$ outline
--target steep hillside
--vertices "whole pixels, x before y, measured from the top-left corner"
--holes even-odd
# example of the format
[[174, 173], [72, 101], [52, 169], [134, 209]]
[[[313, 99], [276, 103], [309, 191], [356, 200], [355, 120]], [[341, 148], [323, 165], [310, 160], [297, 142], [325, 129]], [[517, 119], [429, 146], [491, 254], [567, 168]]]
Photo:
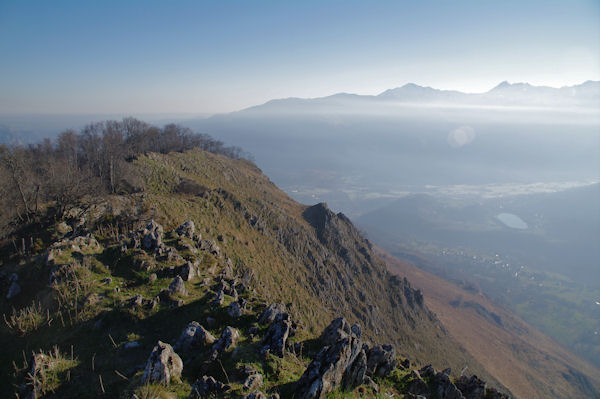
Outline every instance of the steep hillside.
[[[398, 355], [420, 365], [430, 363], [439, 370], [450, 366], [456, 376], [465, 367], [494, 384], [492, 377], [449, 336], [432, 312], [425, 307], [421, 292], [412, 288], [408, 281], [391, 275], [345, 215], [333, 213], [323, 204], [306, 207], [291, 200], [250, 162], [227, 158], [199, 151], [162, 155], [151, 153], [133, 161], [145, 188], [142, 192], [86, 199], [57, 220], [48, 219], [21, 229], [22, 249], [6, 241], [3, 250], [2, 278], [9, 301], [1, 301], [6, 324], [1, 331], [3, 391], [23, 382], [26, 374], [41, 364], [58, 365], [46, 380], [49, 392], [61, 397], [93, 397], [104, 392], [111, 397], [123, 392], [149, 397], [140, 390], [145, 360], [158, 340], [173, 344], [191, 321], [200, 321], [217, 337], [222, 334], [224, 347], [197, 358], [183, 351], [184, 372], [174, 392], [180, 397], [188, 396], [193, 382], [209, 371], [216, 377], [235, 380], [236, 367], [251, 363], [266, 376], [265, 387], [283, 394], [293, 392], [295, 383], [316, 353], [315, 339], [331, 320], [340, 316], [362, 327], [362, 341], [393, 344]], [[273, 332], [257, 322], [259, 314], [272, 302], [285, 302], [289, 319], [275, 319], [296, 331], [288, 346], [301, 353], [281, 358], [257, 350]], [[239, 348], [221, 362], [215, 362], [228, 346], [226, 324], [241, 332]], [[424, 377], [427, 383], [448, 378], [425, 368]], [[31, 351], [44, 351], [45, 355], [29, 359]], [[168, 350], [159, 344], [154, 351]]]
[[581, 359], [542, 333], [509, 312], [495, 304], [476, 290], [463, 288], [411, 265], [392, 256], [381, 249], [376, 249], [377, 254], [385, 260], [391, 272], [407, 278], [417, 287], [423, 290], [426, 305], [438, 316], [451, 335], [459, 342], [504, 385], [520, 398], [600, 398], [600, 371], [596, 367]]

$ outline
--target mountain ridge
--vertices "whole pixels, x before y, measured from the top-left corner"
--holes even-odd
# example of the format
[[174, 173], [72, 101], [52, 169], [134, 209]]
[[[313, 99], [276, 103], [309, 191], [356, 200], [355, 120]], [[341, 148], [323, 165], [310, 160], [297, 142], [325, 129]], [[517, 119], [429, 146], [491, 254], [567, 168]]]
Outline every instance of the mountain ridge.
[[468, 93], [455, 90], [443, 90], [411, 83], [399, 87], [388, 89], [378, 94], [372, 95], [366, 95], [342, 92], [320, 97], [310, 98], [292, 97], [275, 99], [228, 114], [218, 114], [213, 117], [262, 111], [276, 111], [286, 105], [306, 108], [313, 106], [344, 106], [389, 105], [393, 103], [446, 105], [451, 104], [466, 106], [470, 105], [507, 106], [513, 105], [522, 106], [526, 105], [547, 107], [556, 106], [581, 107], [590, 107], [597, 106], [600, 99], [600, 81], [589, 80], [578, 84], [556, 88], [548, 86], [537, 86], [522, 82], [511, 83], [504, 81], [487, 91], [480, 93]]
[[[7, 350], [2, 353], [3, 389], [28, 387], [27, 372], [73, 348], [68, 375], [46, 388], [56, 390], [57, 397], [80, 397], [85, 393], [143, 393], [145, 378], [140, 366], [158, 340], [152, 353], [183, 345], [176, 337], [199, 322], [215, 334], [240, 334], [239, 351], [221, 355], [222, 350], [213, 353], [222, 357], [227, 379], [234, 378], [239, 362], [260, 370], [267, 379], [264, 387], [289, 397], [309, 361], [316, 356], [319, 332], [335, 317], [359, 324], [363, 342], [392, 343], [398, 355], [410, 358], [409, 364], [433, 364], [438, 371], [451, 367], [454, 377], [466, 365], [492, 385], [501, 385], [451, 338], [433, 314], [423, 307], [423, 297], [407, 280], [390, 275], [370, 244], [343, 214], [335, 214], [323, 203], [308, 207], [295, 202], [273, 184], [253, 163], [196, 150], [181, 152], [141, 154], [130, 161], [141, 179], [144, 190], [83, 199], [67, 209], [63, 217], [44, 219], [42, 225], [27, 226], [15, 234], [28, 237], [22, 251], [15, 253], [5, 240], [2, 285], [8, 289], [10, 300], [0, 301], [3, 313], [12, 319], [0, 331]], [[166, 386], [186, 394], [198, 388], [203, 373], [220, 378], [223, 373], [202, 348], [180, 353], [184, 360], [181, 381]], [[260, 343], [275, 337], [279, 321], [294, 330], [295, 337], [279, 356], [273, 340], [271, 353], [260, 354]], [[256, 323], [258, 313], [274, 302], [285, 304], [287, 319], [274, 322], [268, 330]], [[30, 312], [42, 321], [26, 328], [18, 322]], [[27, 359], [20, 351], [39, 351], [40, 356]], [[236, 398], [244, 390], [240, 383], [232, 384]], [[390, 385], [390, 389], [401, 389], [404, 379], [398, 380]], [[26, 364], [11, 372], [11, 360]], [[295, 344], [300, 352], [288, 353]]]

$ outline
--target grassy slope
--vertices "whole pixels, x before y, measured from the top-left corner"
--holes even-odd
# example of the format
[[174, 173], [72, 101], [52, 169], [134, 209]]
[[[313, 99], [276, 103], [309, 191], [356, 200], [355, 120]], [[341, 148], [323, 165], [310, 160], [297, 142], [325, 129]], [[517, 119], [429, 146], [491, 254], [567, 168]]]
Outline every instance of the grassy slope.
[[[600, 370], [575, 355], [536, 329], [494, 303], [482, 295], [469, 292], [439, 277], [432, 275], [394, 257], [382, 250], [378, 250], [378, 254], [387, 262], [389, 269], [393, 272], [406, 277], [416, 286], [424, 291], [425, 301], [430, 309], [434, 311], [453, 337], [459, 342], [504, 385], [520, 398], [575, 398], [594, 397], [592, 393], [581, 390], [581, 385], [572, 379], [574, 374], [583, 373], [600, 389]], [[491, 313], [499, 317], [502, 325], [490, 317]], [[459, 299], [464, 306], [456, 306]], [[472, 304], [481, 305], [484, 309]]]
[[[151, 185], [155, 191], [164, 189], [163, 182], [186, 178], [214, 190], [218, 189], [227, 191], [228, 195], [208, 195], [209, 207], [196, 197], [164, 195], [156, 195], [146, 201], [156, 208], [165, 226], [173, 227], [188, 219], [199, 220], [202, 227], [231, 237], [223, 247], [232, 259], [242, 261], [256, 271], [265, 297], [293, 303], [301, 319], [312, 332], [318, 332], [335, 316], [341, 314], [353, 322], [361, 323], [368, 338], [376, 342], [393, 342], [399, 346], [399, 352], [420, 363], [432, 363], [439, 368], [452, 367], [456, 372], [468, 364], [481, 375], [491, 381], [492, 377], [456, 344], [449, 339], [435, 318], [425, 312], [413, 311], [405, 306], [395, 310], [386, 299], [388, 287], [381, 281], [387, 278], [384, 265], [377, 262], [379, 269], [374, 276], [351, 273], [357, 287], [340, 287], [335, 275], [330, 269], [335, 268], [335, 259], [328, 263], [324, 270], [312, 270], [311, 260], [305, 258], [308, 250], [318, 259], [322, 246], [314, 237], [314, 231], [302, 215], [307, 207], [297, 203], [280, 190], [252, 163], [242, 160], [233, 160], [202, 152], [181, 154], [171, 154], [167, 157], [153, 154], [138, 161], [152, 177]], [[267, 233], [258, 233], [244, 219], [244, 212], [256, 215], [268, 226]], [[335, 276], [325, 276], [325, 284], [318, 286], [317, 279], [326, 273]], [[367, 310], [362, 302], [370, 303], [373, 308]], [[286, 246], [281, 243], [292, 239], [296, 240]], [[236, 202], [242, 203], [242, 209], [236, 209]], [[365, 295], [363, 302], [358, 299], [359, 295]], [[361, 317], [371, 320], [371, 326]], [[359, 287], [363, 292], [354, 293]]]
[[[4, 261], [3, 271], [19, 273], [24, 292], [12, 303], [1, 302], [1, 312], [9, 315], [12, 307], [20, 308], [36, 300], [48, 308], [52, 322], [22, 337], [2, 327], [0, 337], [4, 349], [0, 358], [3, 391], [12, 389], [13, 360], [18, 369], [31, 351], [50, 350], [55, 344], [68, 358], [72, 349], [75, 360], [57, 393], [61, 397], [94, 397], [103, 389], [112, 395], [137, 387], [144, 362], [157, 340], [173, 343], [188, 322], [195, 320], [202, 322], [209, 315], [217, 318], [218, 324], [212, 331], [217, 337], [226, 324], [230, 324], [243, 330], [252, 324], [265, 301], [284, 301], [303, 327], [298, 339], [314, 338], [332, 318], [342, 315], [363, 325], [366, 337], [374, 342], [394, 342], [400, 354], [422, 364], [431, 362], [439, 369], [451, 366], [455, 372], [467, 365], [474, 372], [493, 382], [492, 377], [460, 347], [451, 340], [433, 315], [424, 308], [408, 304], [405, 294], [413, 291], [406, 282], [390, 283], [383, 264], [374, 258], [366, 242], [346, 220], [328, 214], [335, 231], [325, 231], [322, 243], [303, 215], [308, 208], [296, 203], [276, 187], [251, 162], [230, 159], [198, 151], [182, 154], [150, 155], [139, 158], [136, 163], [146, 182], [146, 193], [91, 200], [87, 216], [89, 227], [103, 245], [103, 252], [73, 258], [85, 265], [81, 270], [87, 283], [85, 294], [101, 295], [99, 303], [83, 305], [83, 292], [77, 306], [59, 314], [53, 307], [52, 291], [47, 285], [48, 268], [42, 255]], [[183, 298], [184, 306], [174, 309], [162, 305], [153, 310], [132, 310], [121, 304], [136, 294], [151, 298], [168, 285], [170, 278], [160, 278], [153, 284], [147, 284], [148, 272], [135, 270], [133, 253], [120, 254], [110, 228], [118, 218], [132, 218], [139, 227], [152, 218], [162, 224], [167, 232], [191, 218], [205, 238], [218, 238], [225, 257], [231, 258], [238, 271], [250, 268], [255, 272], [256, 293], [248, 297], [254, 313], [238, 320], [231, 320], [222, 308], [214, 308], [208, 303], [214, 293], [198, 282], [186, 284], [190, 294]], [[268, 379], [267, 386], [286, 392], [303, 371], [309, 359], [301, 358], [272, 359], [263, 364], [257, 360], [256, 340], [244, 335], [240, 357], [226, 360], [225, 367], [231, 372], [237, 363], [255, 363]], [[185, 368], [182, 382], [173, 388], [177, 396], [186, 397], [193, 382], [203, 368], [218, 378], [224, 373], [214, 365], [193, 359]], [[211, 265], [222, 267], [223, 260], [201, 255], [203, 274], [208, 277]], [[140, 348], [124, 350], [119, 345], [132, 340], [141, 342]], [[178, 247], [177, 238], [166, 234], [165, 243]], [[196, 184], [191, 191], [179, 189], [184, 181]], [[347, 247], [327, 249], [325, 243]], [[113, 278], [108, 286], [100, 281], [107, 277]], [[158, 268], [170, 266], [169, 262], [160, 262]], [[98, 320], [102, 320], [101, 328], [94, 328]]]

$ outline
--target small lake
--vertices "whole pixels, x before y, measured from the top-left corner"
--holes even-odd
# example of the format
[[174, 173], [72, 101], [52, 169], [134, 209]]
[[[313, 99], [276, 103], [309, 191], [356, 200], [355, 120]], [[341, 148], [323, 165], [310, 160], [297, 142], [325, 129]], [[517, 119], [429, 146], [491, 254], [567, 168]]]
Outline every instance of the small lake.
[[508, 227], [516, 229], [527, 229], [528, 227], [527, 223], [518, 216], [514, 214], [506, 213], [501, 213], [495, 217], [502, 222], [502, 223]]

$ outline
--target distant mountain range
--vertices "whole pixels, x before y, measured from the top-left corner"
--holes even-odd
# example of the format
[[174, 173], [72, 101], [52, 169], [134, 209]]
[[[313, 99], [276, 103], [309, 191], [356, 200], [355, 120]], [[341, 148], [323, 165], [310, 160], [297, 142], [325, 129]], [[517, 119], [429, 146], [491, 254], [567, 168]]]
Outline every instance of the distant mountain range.
[[520, 107], [569, 109], [573, 108], [597, 110], [600, 105], [600, 81], [587, 81], [582, 84], [557, 88], [545, 86], [534, 86], [527, 83], [511, 83], [504, 81], [486, 93], [466, 93], [450, 90], [441, 90], [410, 83], [403, 86], [387, 90], [377, 95], [362, 95], [346, 93], [340, 93], [324, 97], [307, 99], [294, 97], [274, 100], [233, 113], [235, 114], [276, 113], [298, 113], [311, 112], [324, 113], [354, 109], [358, 107], [367, 113], [371, 107], [380, 109], [392, 106], [407, 105], [450, 107], [454, 106], [465, 107]]

